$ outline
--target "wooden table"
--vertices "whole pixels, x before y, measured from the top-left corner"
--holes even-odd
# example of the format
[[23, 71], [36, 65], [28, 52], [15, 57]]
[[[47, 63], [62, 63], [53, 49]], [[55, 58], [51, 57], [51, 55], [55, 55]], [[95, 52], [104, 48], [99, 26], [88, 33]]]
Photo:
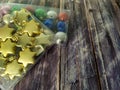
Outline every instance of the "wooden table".
[[[68, 40], [67, 44], [61, 45], [54, 45], [40, 58], [38, 63], [34, 66], [20, 82], [16, 85], [15, 90], [120, 90], [120, 0], [65, 0], [65, 8], [70, 9], [72, 14], [70, 18], [69, 28], [68, 35]], [[55, 7], [59, 7], [59, 0], [5, 0], [1, 0], [1, 2], [7, 2], [26, 3], [38, 5], [50, 6]]]

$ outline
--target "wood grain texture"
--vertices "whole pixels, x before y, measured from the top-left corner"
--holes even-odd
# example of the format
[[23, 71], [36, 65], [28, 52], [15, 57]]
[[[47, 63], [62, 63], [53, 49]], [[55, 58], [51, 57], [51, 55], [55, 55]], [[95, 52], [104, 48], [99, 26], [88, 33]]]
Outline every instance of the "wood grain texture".
[[[67, 44], [59, 45], [55, 45], [50, 48], [39, 60], [39, 61], [26, 75], [20, 82], [16, 85], [15, 90], [119, 90], [120, 88], [120, 24], [120, 0], [65, 0], [65, 2], [64, 6], [66, 9], [70, 9], [72, 14], [71, 14], [69, 26], [68, 36], [68, 40]], [[1, 0], [1, 2], [7, 2], [24, 3], [47, 6], [58, 7], [60, 6], [60, 1], [58, 0]]]

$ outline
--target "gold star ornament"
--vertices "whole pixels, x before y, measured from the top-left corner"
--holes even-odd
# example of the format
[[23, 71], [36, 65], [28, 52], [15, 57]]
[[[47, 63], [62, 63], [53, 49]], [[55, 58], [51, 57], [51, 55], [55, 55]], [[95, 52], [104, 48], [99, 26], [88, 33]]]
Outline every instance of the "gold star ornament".
[[18, 60], [18, 62], [23, 64], [25, 68], [28, 64], [34, 64], [34, 57], [36, 53], [29, 50], [31, 49], [27, 48], [25, 49], [24, 50], [20, 52], [20, 56]]
[[30, 15], [30, 14], [26, 9], [22, 9], [19, 11], [15, 11], [13, 17], [14, 20], [17, 25], [24, 26], [24, 24], [26, 21], [27, 23]]
[[18, 39], [17, 46], [22, 47], [24, 49], [26, 46], [31, 45], [34, 43], [34, 38], [33, 37], [29, 37], [27, 33], [25, 33], [23, 34], [18, 36]]
[[10, 23], [12, 20], [12, 16], [9, 14], [7, 14], [3, 16], [3, 22], [6, 24], [10, 24]]
[[35, 34], [39, 35], [41, 33], [39, 23], [38, 23], [34, 20], [32, 20], [28, 22], [23, 30], [23, 32], [27, 32], [29, 36], [33, 36]]
[[9, 28], [8, 25], [4, 25], [3, 27], [0, 27], [0, 40], [1, 38], [3, 42], [4, 41], [9, 38], [12, 38], [12, 32], [15, 30], [13, 28]]
[[51, 37], [50, 35], [47, 35], [43, 33], [40, 34], [40, 35], [36, 37], [36, 44], [38, 45], [45, 44], [43, 45], [48, 45], [52, 44]]
[[23, 65], [18, 63], [17, 60], [16, 60], [12, 61], [12, 62], [7, 64], [5, 71], [3, 75], [4, 76], [5, 75], [9, 75], [10, 79], [12, 79], [16, 76], [21, 76], [21, 73], [23, 69]]
[[6, 40], [5, 42], [1, 42], [0, 52], [4, 55], [2, 56], [6, 56], [5, 57], [9, 54], [15, 54], [15, 45], [17, 44], [13, 43], [10, 39]]
[[0, 68], [5, 68], [5, 64], [6, 58], [4, 57], [0, 54]]
[[36, 56], [40, 55], [44, 50], [43, 46], [41, 45], [36, 45], [33, 50], [34, 51], [36, 52]]

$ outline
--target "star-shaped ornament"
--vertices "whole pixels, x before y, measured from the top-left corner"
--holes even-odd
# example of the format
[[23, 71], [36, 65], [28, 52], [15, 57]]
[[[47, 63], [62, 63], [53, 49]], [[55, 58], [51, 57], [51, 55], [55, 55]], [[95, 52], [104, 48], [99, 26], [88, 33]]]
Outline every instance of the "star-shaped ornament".
[[6, 26], [0, 27], [0, 40], [1, 38], [3, 42], [4, 41], [9, 38], [12, 38], [12, 32], [15, 30], [13, 28], [9, 28], [8, 25], [4, 25]]
[[36, 44], [38, 45], [42, 44], [47, 45], [53, 44], [52, 43], [51, 39], [50, 41], [51, 37], [52, 36], [41, 33], [40, 35], [36, 37]]
[[0, 54], [0, 68], [4, 68], [5, 66], [5, 64], [6, 58], [4, 57]]
[[13, 16], [15, 23], [17, 23], [19, 25], [23, 25], [24, 23], [29, 21], [29, 18], [30, 14], [26, 9], [22, 9], [19, 11], [15, 11]]
[[12, 15], [8, 14], [7, 14], [3, 16], [3, 22], [6, 24], [10, 24], [10, 22], [11, 22], [13, 18], [12, 19]]
[[12, 62], [7, 64], [5, 71], [3, 75], [4, 76], [5, 75], [9, 75], [10, 79], [12, 79], [16, 76], [21, 76], [21, 73], [24, 67], [23, 66], [23, 65], [18, 63], [17, 60], [16, 60], [12, 61]]
[[36, 45], [33, 50], [36, 52], [36, 56], [40, 55], [44, 50], [43, 46], [41, 45]]
[[20, 52], [20, 56], [18, 60], [18, 62], [23, 64], [25, 68], [28, 64], [33, 64], [34, 62], [34, 57], [36, 53], [29, 50], [31, 49], [28, 48], [24, 49], [24, 50]]
[[34, 38], [33, 37], [29, 37], [27, 33], [25, 33], [23, 34], [18, 36], [17, 46], [19, 46], [23, 48], [24, 48], [28, 45], [32, 45], [34, 42]]
[[15, 47], [15, 43], [14, 43], [9, 39], [8, 38], [5, 42], [1, 42], [0, 52], [2, 53], [5, 58], [8, 54], [15, 54], [15, 49], [14, 51]]
[[27, 32], [29, 36], [33, 36], [35, 34], [39, 35], [41, 33], [39, 23], [35, 22], [35, 20], [32, 20], [28, 22], [23, 30], [23, 32]]

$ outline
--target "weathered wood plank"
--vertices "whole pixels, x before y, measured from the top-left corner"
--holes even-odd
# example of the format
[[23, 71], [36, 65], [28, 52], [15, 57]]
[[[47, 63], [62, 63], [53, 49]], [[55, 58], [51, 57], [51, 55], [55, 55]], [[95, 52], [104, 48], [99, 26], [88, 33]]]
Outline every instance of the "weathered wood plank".
[[[120, 68], [119, 64], [120, 56], [118, 55], [120, 52], [119, 46], [120, 44], [120, 38], [119, 31], [116, 27], [115, 22], [119, 23], [119, 18], [117, 21], [117, 18], [113, 10], [112, 9], [113, 6], [111, 6], [111, 2], [109, 0], [107, 1], [105, 0], [104, 2], [100, 4], [101, 14], [103, 18], [106, 31], [107, 31], [106, 38], [107, 36], [108, 41], [107, 41], [110, 48], [103, 48], [102, 52], [104, 56], [104, 61], [106, 72], [107, 78], [108, 80], [109, 90], [118, 90], [120, 87], [118, 79], [120, 75], [118, 72], [119, 72], [119, 68]], [[108, 50], [110, 50], [109, 53], [105, 53], [105, 49]], [[106, 11], [106, 16], [105, 14]], [[116, 22], [115, 20], [116, 17]]]
[[[120, 88], [118, 82], [119, 81], [116, 81], [119, 76], [119, 74], [117, 72], [119, 72], [119, 63], [120, 57], [116, 54], [119, 54], [119, 44], [120, 40], [119, 33], [118, 29], [114, 26], [116, 26], [115, 23], [116, 21], [118, 24], [119, 20], [117, 20], [115, 14], [112, 9], [111, 2], [108, 0], [100, 0], [94, 1], [96, 0], [90, 0], [91, 2], [91, 6], [93, 10], [92, 12], [93, 22], [91, 22], [91, 33], [93, 40], [92, 40], [94, 44], [93, 43], [93, 47], [95, 50], [95, 54], [96, 54], [99, 72], [101, 83], [101, 89], [104, 90], [118, 90]], [[120, 27], [118, 26], [117, 26], [118, 28]], [[114, 20], [116, 19], [117, 21]], [[115, 85], [118, 84], [117, 86]], [[116, 73], [116, 76], [115, 74]]]
[[[101, 18], [99, 9], [97, 4], [95, 0], [91, 1], [93, 0], [87, 0], [89, 1], [85, 3], [89, 4], [86, 6], [88, 6], [87, 8], [88, 12], [87, 16], [88, 14], [88, 18], [89, 22], [88, 20], [89, 29], [93, 45], [94, 53], [95, 51], [96, 64], [98, 68], [98, 71], [99, 79], [102, 81], [98, 84], [100, 84], [100, 89], [107, 90], [107, 86], [108, 88], [106, 81], [106, 75], [103, 73], [107, 72], [105, 70], [104, 63], [101, 50], [99, 43], [101, 38], [98, 36], [102, 36], [103, 40], [104, 38], [105, 30], [104, 32], [103, 27], [100, 27], [104, 24], [101, 24]], [[101, 78], [104, 78], [104, 80], [101, 80]], [[99, 26], [99, 27], [96, 26], [100, 25]], [[102, 77], [101, 75], [102, 72]], [[97, 21], [97, 25], [96, 23]], [[103, 32], [103, 36], [102, 34]]]
[[[71, 21], [70, 21], [72, 25], [69, 30], [69, 41], [67, 46], [65, 50], [65, 48], [62, 48], [61, 53], [61, 86], [60, 90], [98, 90], [98, 86], [96, 70], [95, 71], [94, 56], [92, 50], [90, 41], [89, 37], [89, 33], [87, 27], [87, 23], [85, 15], [85, 9], [84, 2], [82, 1], [78, 3], [77, 2], [73, 2], [69, 3], [71, 8], [73, 8], [72, 12], [72, 16]], [[66, 52], [67, 50], [67, 53], [63, 53]], [[74, 29], [74, 33], [73, 31]], [[73, 23], [74, 22], [76, 23]]]

